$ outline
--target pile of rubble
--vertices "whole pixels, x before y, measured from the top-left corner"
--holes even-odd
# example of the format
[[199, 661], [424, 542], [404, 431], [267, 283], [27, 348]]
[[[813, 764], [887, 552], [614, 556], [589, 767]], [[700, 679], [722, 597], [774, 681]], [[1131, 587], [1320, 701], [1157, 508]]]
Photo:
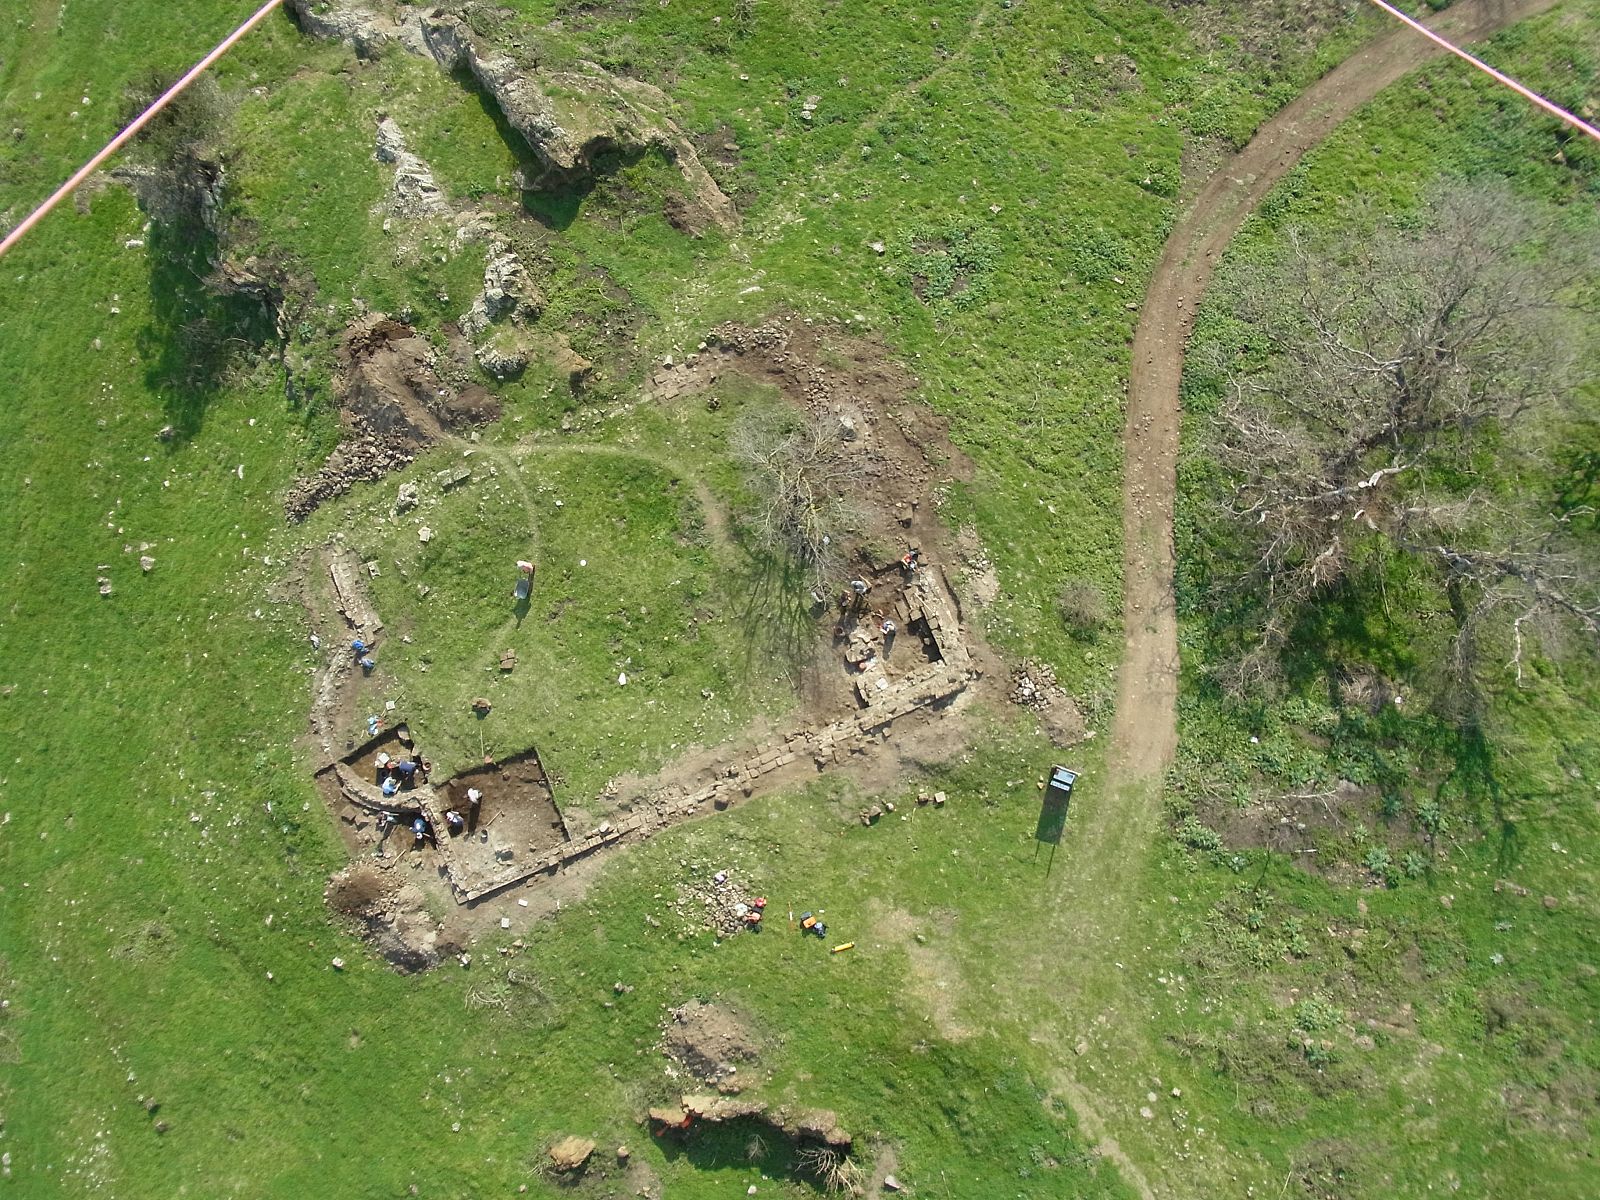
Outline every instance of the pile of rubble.
[[408, 437], [383, 437], [368, 431], [361, 431], [338, 444], [319, 472], [298, 482], [285, 497], [285, 510], [289, 520], [297, 522], [304, 520], [323, 502], [347, 493], [355, 482], [376, 480], [411, 463], [414, 459], [415, 443]]
[[708, 929], [719, 938], [729, 938], [742, 930], [760, 926], [759, 915], [765, 904], [765, 900], [725, 870], [719, 870], [708, 877], [679, 883], [676, 899], [669, 902], [669, 907], [683, 923], [681, 935], [691, 936]]
[[1054, 668], [1047, 664], [1025, 659], [1013, 673], [1008, 696], [1013, 703], [1027, 707], [1038, 709], [1048, 708], [1056, 697], [1064, 694], [1057, 684]]
[[392, 190], [391, 208], [397, 215], [412, 217], [448, 212], [448, 205], [443, 192], [427, 163], [409, 149], [402, 130], [392, 118], [384, 116], [378, 122], [375, 157], [378, 161], [394, 165], [396, 169]]
[[[794, 386], [809, 408], [824, 411], [833, 402], [833, 391], [828, 372], [804, 354], [789, 352], [790, 333], [781, 323], [771, 322], [748, 330], [733, 321], [715, 327], [707, 341], [726, 353], [743, 354], [747, 347], [761, 351], [772, 368], [781, 369], [793, 379]], [[851, 418], [851, 433], [842, 435], [845, 440], [854, 440], [855, 419]]]
[[1075, 699], [1057, 683], [1054, 667], [1024, 659], [1010, 678], [1008, 698], [1013, 702], [1034, 712], [1043, 728], [1057, 746], [1064, 748], [1073, 746], [1096, 735], [1088, 727], [1084, 715]]
[[348, 491], [355, 481], [371, 481], [412, 462], [415, 456], [446, 437], [452, 428], [498, 419], [500, 405], [483, 387], [473, 384], [458, 387], [453, 380], [462, 373], [460, 364], [439, 355], [428, 341], [408, 325], [379, 313], [368, 313], [347, 328], [338, 356], [341, 365], [333, 389], [340, 413], [341, 440], [319, 471], [299, 481], [286, 496], [285, 507], [290, 520], [302, 520], [323, 501]]

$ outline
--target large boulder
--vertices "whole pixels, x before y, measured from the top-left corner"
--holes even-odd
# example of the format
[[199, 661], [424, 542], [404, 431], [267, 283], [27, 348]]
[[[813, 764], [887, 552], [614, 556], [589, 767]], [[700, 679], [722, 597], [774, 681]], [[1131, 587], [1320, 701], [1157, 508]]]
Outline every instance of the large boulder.
[[397, 42], [414, 53], [425, 54], [419, 16], [401, 9], [398, 16], [347, 0], [285, 0], [285, 7], [299, 28], [307, 34], [344, 42], [352, 47], [360, 58], [374, 58], [388, 43]]
[[591, 1139], [569, 1136], [553, 1144], [548, 1151], [554, 1169], [559, 1172], [572, 1172], [582, 1168], [596, 1149], [596, 1143]]
[[591, 62], [579, 62], [577, 70], [543, 71], [501, 50], [482, 46], [464, 20], [441, 10], [425, 12], [376, 0], [284, 0], [295, 22], [308, 34], [343, 41], [364, 57], [373, 57], [390, 43], [435, 60], [444, 71], [471, 73], [539, 159], [544, 172], [526, 184], [532, 189], [569, 185], [592, 175], [601, 153], [658, 151], [677, 169], [685, 185], [685, 197], [671, 205], [668, 215], [675, 225], [696, 236], [712, 228], [733, 232], [740, 224], [736, 208], [704, 168], [691, 142], [668, 116], [670, 98], [650, 84], [613, 75]]
[[462, 331], [476, 341], [489, 331], [490, 326], [505, 321], [520, 324], [536, 320], [544, 308], [545, 298], [531, 279], [517, 254], [506, 247], [504, 241], [497, 241], [492, 246], [485, 266], [482, 289], [459, 322]]

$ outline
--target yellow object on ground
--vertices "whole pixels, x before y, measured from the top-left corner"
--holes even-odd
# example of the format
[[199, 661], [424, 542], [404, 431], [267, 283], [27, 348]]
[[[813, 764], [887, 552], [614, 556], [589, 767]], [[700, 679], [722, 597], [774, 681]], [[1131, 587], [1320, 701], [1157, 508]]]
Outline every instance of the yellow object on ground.
[[856, 943], [852, 942], [847, 942], [838, 945], [832, 948], [831, 953], [837, 953], [852, 949]]

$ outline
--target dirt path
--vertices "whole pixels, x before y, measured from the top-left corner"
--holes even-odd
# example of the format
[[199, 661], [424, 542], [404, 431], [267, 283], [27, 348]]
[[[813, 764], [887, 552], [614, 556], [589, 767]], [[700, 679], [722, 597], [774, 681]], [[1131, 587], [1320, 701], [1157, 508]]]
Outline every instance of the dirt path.
[[[1399, 28], [1367, 44], [1264, 124], [1248, 145], [1220, 167], [1170, 235], [1145, 297], [1133, 343], [1125, 438], [1124, 527], [1125, 646], [1110, 755], [1113, 788], [1156, 781], [1172, 759], [1176, 748], [1175, 704], [1179, 666], [1174, 591], [1173, 516], [1179, 431], [1179, 389], [1186, 348], [1200, 299], [1228, 243], [1273, 185], [1346, 118], [1408, 72], [1443, 52], [1409, 30]], [[1479, 40], [1515, 22], [1553, 8], [1560, 0], [1462, 0], [1427, 23], [1445, 36], [1464, 43]], [[1156, 788], [1135, 788], [1153, 801]]]
[[[1200, 299], [1229, 242], [1274, 184], [1352, 113], [1417, 66], [1444, 53], [1402, 27], [1373, 40], [1287, 105], [1210, 179], [1170, 235], [1147, 291], [1133, 342], [1125, 437], [1124, 528], [1125, 645], [1105, 785], [1090, 790], [1078, 807], [1072, 846], [1048, 918], [1053, 938], [1082, 948], [1077, 974], [1059, 999], [1062, 1027], [1051, 1030], [1053, 1040], [1094, 1023], [1105, 1041], [1086, 1057], [1066, 1060], [1055, 1089], [1073, 1108], [1081, 1125], [1141, 1198], [1181, 1193], [1158, 1161], [1165, 1156], [1116, 1090], [1130, 1063], [1151, 1063], [1152, 1052], [1139, 1025], [1137, 992], [1116, 958], [1134, 951], [1127, 936], [1137, 918], [1139, 897], [1131, 892], [1160, 813], [1163, 773], [1175, 756], [1179, 660], [1174, 588], [1173, 525], [1180, 416], [1179, 390], [1186, 349]], [[1553, 9], [1560, 0], [1461, 0], [1429, 24], [1459, 43], [1479, 40], [1514, 22]], [[1119, 1133], [1138, 1156], [1143, 1171], [1117, 1141]], [[1100, 1068], [1115, 1063], [1115, 1078]]]
[[[909, 80], [884, 98], [882, 103], [870, 109], [842, 150], [834, 159], [814, 169], [809, 186], [817, 186], [834, 177], [846, 166], [860, 161], [858, 147], [869, 140], [869, 134], [886, 120], [900, 114], [904, 106], [926, 88], [968, 60], [977, 41], [990, 19], [994, 5], [993, 0], [986, 0], [974, 13], [956, 49], [943, 58], [925, 74]], [[751, 235], [758, 240], [771, 240], [785, 227], [802, 219], [802, 210], [810, 205], [808, 186], [793, 187], [788, 198], [775, 206], [759, 226], [752, 226]]]
[[704, 514], [706, 534], [715, 549], [722, 552], [731, 552], [733, 548], [731, 517], [723, 505], [699, 476], [681, 463], [666, 457], [625, 445], [614, 445], [603, 443], [540, 443], [524, 442], [517, 445], [512, 453], [518, 464], [531, 454], [568, 454], [637, 459], [649, 463], [689, 483]]

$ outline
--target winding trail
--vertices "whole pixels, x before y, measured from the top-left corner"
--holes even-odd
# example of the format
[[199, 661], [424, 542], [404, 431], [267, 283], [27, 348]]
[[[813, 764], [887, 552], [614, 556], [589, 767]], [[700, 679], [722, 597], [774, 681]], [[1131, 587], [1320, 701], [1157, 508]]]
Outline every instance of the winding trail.
[[[1264, 124], [1249, 144], [1222, 165], [1181, 218], [1164, 246], [1141, 308], [1133, 343], [1125, 431], [1124, 528], [1124, 648], [1105, 784], [1089, 790], [1079, 805], [1068, 862], [1031, 939], [1077, 947], [1074, 972], [1046, 1006], [1026, 988], [1017, 992], [1029, 1002], [1016, 1018], [1035, 1021], [1035, 1040], [1066, 1045], [1085, 1028], [1098, 1029], [1099, 1048], [1084, 1057], [1065, 1056], [1055, 1072], [1055, 1091], [1073, 1110], [1080, 1124], [1140, 1198], [1196, 1193], [1172, 1180], [1169, 1147], [1130, 1111], [1124, 1084], [1130, 1062], [1155, 1066], [1163, 1059], [1147, 1042], [1140, 994], [1118, 959], [1135, 952], [1142, 901], [1137, 889], [1159, 819], [1163, 777], [1177, 750], [1176, 705], [1180, 667], [1174, 586], [1174, 516], [1182, 370], [1199, 302], [1229, 242], [1275, 183], [1356, 110], [1420, 65], [1444, 54], [1438, 47], [1403, 27], [1373, 39]], [[1428, 24], [1459, 43], [1480, 40], [1515, 22], [1553, 9], [1561, 0], [1461, 0]], [[1047, 961], [1028, 965], [1027, 974], [1048, 972]]]
[[[1179, 668], [1174, 589], [1173, 519], [1179, 434], [1179, 389], [1187, 344], [1201, 298], [1228, 243], [1274, 184], [1351, 114], [1416, 67], [1445, 53], [1403, 26], [1374, 39], [1302, 93], [1261, 128], [1251, 141], [1216, 172], [1168, 238], [1145, 297], [1133, 342], [1125, 434], [1124, 525], [1124, 652], [1110, 754], [1111, 792], [1155, 803], [1160, 776], [1176, 751], [1176, 699]], [[1518, 21], [1553, 9], [1560, 0], [1462, 0], [1426, 22], [1432, 29], [1459, 42], [1476, 42]]]

